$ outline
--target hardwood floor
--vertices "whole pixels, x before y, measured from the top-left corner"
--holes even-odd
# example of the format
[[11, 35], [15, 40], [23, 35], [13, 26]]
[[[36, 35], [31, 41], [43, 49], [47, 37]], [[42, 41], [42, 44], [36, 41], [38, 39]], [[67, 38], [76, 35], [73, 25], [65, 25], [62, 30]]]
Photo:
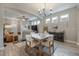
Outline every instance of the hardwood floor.
[[[68, 43], [64, 43], [56, 41], [55, 42], [54, 44], [55, 46], [54, 45], [55, 49], [54, 48], [55, 51], [53, 55], [51, 56], [79, 56], [79, 46], [78, 46], [74, 44]], [[0, 56], [28, 56], [28, 54], [24, 51], [25, 45], [25, 40], [24, 42], [16, 43], [12, 44], [14, 43], [8, 43], [6, 47], [4, 49], [0, 50]]]
[[56, 41], [55, 42], [55, 50], [54, 55], [57, 56], [79, 56], [79, 46], [75, 44], [69, 43], [64, 42], [64, 43]]

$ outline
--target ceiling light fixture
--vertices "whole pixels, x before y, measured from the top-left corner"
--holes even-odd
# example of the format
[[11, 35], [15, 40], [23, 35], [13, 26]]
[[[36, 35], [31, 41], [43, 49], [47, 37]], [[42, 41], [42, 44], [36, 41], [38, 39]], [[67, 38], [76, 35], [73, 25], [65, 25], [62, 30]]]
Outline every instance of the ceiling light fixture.
[[46, 6], [46, 3], [44, 3], [44, 8], [40, 9], [38, 9], [39, 16], [40, 15], [44, 17], [51, 15], [52, 15], [53, 10], [52, 9], [51, 7], [49, 10], [48, 10]]
[[30, 19], [24, 16], [19, 16], [21, 17], [16, 17], [19, 19], [23, 21], [28, 21], [26, 20]]

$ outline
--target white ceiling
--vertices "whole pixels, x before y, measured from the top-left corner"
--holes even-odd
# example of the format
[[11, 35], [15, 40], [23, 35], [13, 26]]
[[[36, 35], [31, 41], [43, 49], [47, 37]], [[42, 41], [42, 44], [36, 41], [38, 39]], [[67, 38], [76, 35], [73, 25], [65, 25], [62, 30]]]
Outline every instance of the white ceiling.
[[[14, 19], [19, 17], [24, 16], [32, 20], [32, 19], [39, 18], [41, 19], [42, 17], [38, 14], [38, 10], [41, 9], [45, 8], [44, 7], [44, 4], [42, 3], [2, 3], [4, 4], [0, 4], [0, 17], [11, 19], [11, 18]], [[46, 3], [46, 8], [48, 11], [51, 7], [53, 10], [53, 12], [57, 12], [62, 10], [76, 6], [78, 4], [72, 3]]]

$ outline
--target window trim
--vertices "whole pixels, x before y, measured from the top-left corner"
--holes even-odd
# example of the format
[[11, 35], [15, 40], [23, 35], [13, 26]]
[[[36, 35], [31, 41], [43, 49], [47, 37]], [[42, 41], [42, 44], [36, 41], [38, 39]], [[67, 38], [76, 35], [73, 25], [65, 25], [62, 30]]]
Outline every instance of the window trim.
[[[65, 15], [61, 15], [60, 18], [60, 22], [67, 21], [69, 20], [69, 14], [63, 14]], [[65, 18], [68, 18], [68, 20], [61, 20]]]
[[[54, 18], [53, 16], [51, 22], [54, 23], [57, 23], [58, 21], [58, 16], [54, 16]], [[55, 21], [56, 21], [57, 22], [55, 22]]]
[[51, 19], [49, 18], [46, 19], [46, 24], [49, 23], [50, 23]]

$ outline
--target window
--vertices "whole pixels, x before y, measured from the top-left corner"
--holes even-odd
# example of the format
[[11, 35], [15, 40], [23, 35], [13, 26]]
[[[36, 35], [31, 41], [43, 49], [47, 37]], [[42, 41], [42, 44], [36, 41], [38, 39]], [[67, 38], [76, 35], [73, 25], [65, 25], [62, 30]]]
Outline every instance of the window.
[[68, 21], [69, 19], [69, 14], [64, 14], [66, 15], [62, 15], [60, 18], [60, 22]]
[[31, 25], [34, 25], [34, 22], [31, 22]]
[[31, 25], [36, 25], [40, 24], [40, 23], [39, 19], [38, 21], [33, 21], [32, 20]]
[[37, 23], [38, 22], [34, 21], [34, 25], [37, 25]]
[[52, 18], [52, 23], [57, 23], [58, 21], [58, 17], [57, 16]]
[[40, 24], [40, 21], [37, 21], [37, 25]]
[[49, 23], [50, 21], [49, 17], [47, 20], [46, 18], [46, 23]]

